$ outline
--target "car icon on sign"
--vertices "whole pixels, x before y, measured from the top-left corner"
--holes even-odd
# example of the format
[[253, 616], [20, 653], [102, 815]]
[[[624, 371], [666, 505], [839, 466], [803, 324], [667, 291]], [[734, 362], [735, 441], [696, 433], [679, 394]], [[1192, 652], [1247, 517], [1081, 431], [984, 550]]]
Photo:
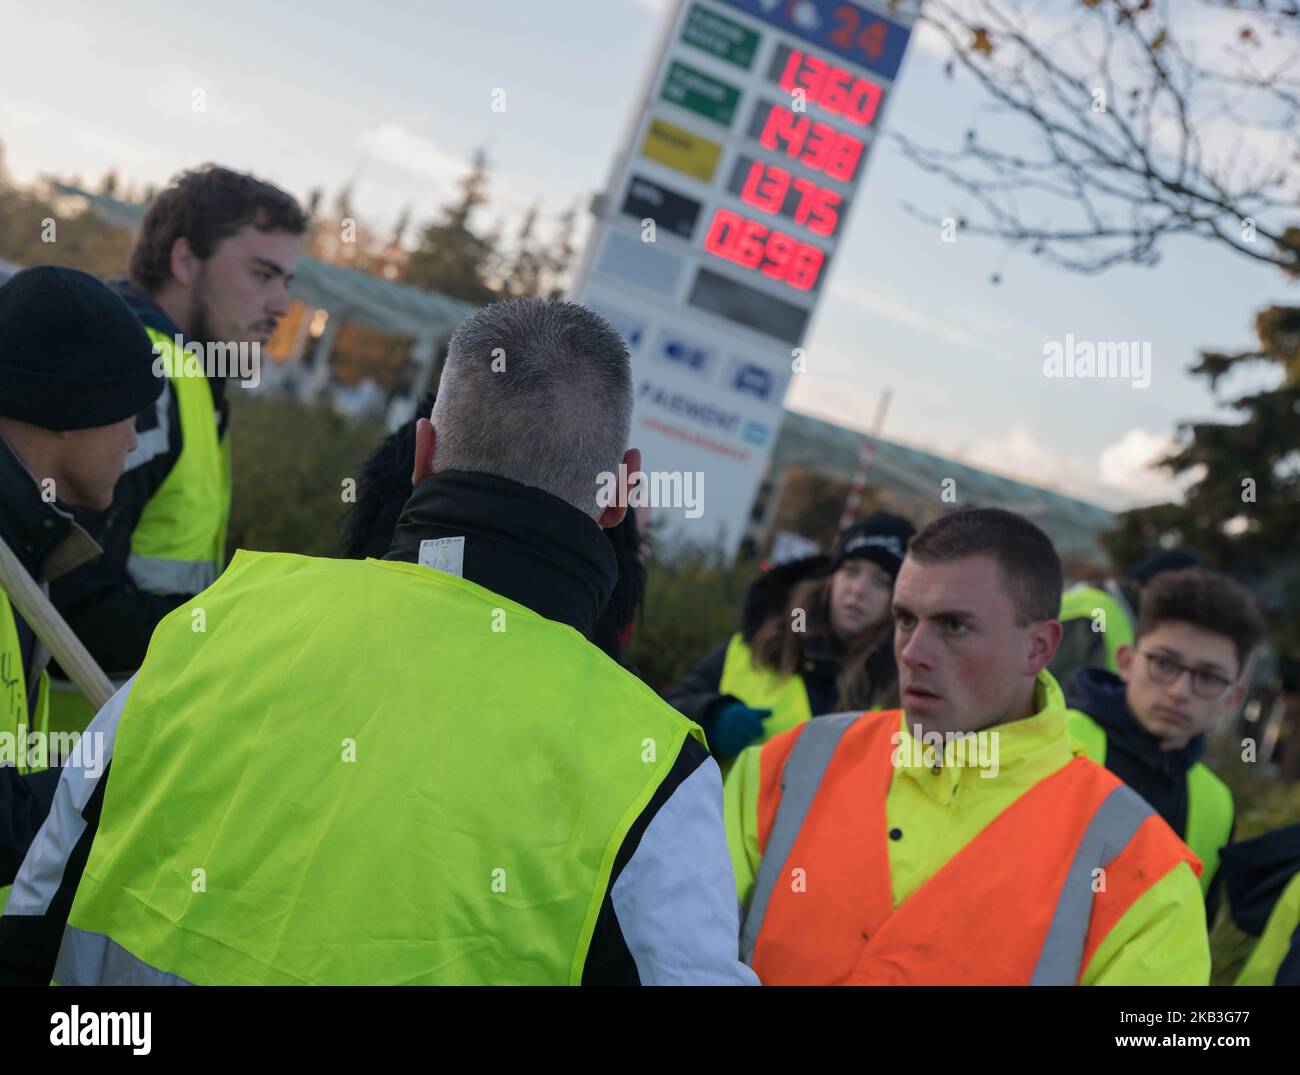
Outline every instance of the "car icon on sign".
[[742, 363], [736, 369], [733, 375], [732, 385], [735, 390], [752, 394], [762, 401], [768, 399], [772, 391], [772, 376], [769, 371], [759, 366], [749, 363]]

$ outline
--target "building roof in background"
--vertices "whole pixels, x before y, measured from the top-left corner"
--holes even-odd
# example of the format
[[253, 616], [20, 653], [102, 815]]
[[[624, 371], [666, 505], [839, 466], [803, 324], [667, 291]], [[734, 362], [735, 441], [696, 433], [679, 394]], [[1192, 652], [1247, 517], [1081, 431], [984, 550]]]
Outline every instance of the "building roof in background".
[[[303, 253], [297, 260], [295, 277], [290, 287], [290, 296], [307, 305], [326, 308], [334, 316], [378, 330], [428, 340], [441, 339], [475, 310], [476, 306], [404, 284], [390, 281], [360, 271], [326, 263]], [[55, 182], [52, 188], [62, 195], [83, 200], [87, 207], [107, 223], [133, 232], [139, 228], [147, 207]]]
[[[1099, 506], [887, 440], [878, 440], [867, 485], [937, 500], [945, 478], [955, 479], [959, 506], [1000, 507], [1029, 517], [1051, 537], [1063, 559], [1101, 563], [1106, 560], [1097, 538], [1114, 527], [1115, 513]], [[866, 435], [787, 409], [774, 447], [770, 470], [774, 473], [788, 466], [800, 466], [821, 475], [848, 483], [855, 476]]]
[[478, 308], [474, 305], [404, 284], [386, 280], [357, 270], [329, 264], [305, 255], [300, 255], [290, 290], [292, 296], [307, 304], [328, 309], [334, 314], [378, 330], [416, 337], [431, 335], [442, 338]]

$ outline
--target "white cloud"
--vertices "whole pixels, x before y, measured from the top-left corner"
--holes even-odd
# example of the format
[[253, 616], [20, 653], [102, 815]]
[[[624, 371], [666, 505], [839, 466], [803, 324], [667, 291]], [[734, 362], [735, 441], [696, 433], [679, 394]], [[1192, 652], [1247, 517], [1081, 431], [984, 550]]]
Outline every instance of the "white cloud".
[[363, 133], [360, 139], [361, 150], [374, 159], [387, 163], [413, 176], [432, 181], [437, 184], [449, 184], [465, 172], [467, 163], [460, 155], [449, 153], [439, 148], [431, 141], [413, 133], [396, 123], [387, 123], [374, 126]]
[[[909, 52], [920, 51], [935, 59], [946, 62], [954, 57], [953, 48], [945, 34], [939, 29], [931, 19], [924, 19], [915, 24], [908, 45]], [[954, 27], [954, 32], [959, 40], [965, 35], [959, 29]]]
[[1093, 488], [1093, 477], [1082, 465], [1055, 452], [1040, 443], [1024, 423], [1015, 421], [1000, 435], [978, 439], [956, 455], [965, 463], [1035, 485], [1067, 491], [1087, 499], [1095, 499], [1097, 491]]
[[[369, 178], [363, 185], [368, 188], [373, 184], [388, 190], [390, 204], [413, 201], [422, 205], [428, 198], [426, 187], [433, 187], [438, 199], [446, 198], [471, 167], [468, 155], [446, 151], [431, 140], [396, 123], [373, 124], [359, 137], [359, 148], [367, 158], [390, 166], [421, 183], [405, 188], [399, 183], [376, 184]], [[522, 185], [490, 161], [489, 208], [511, 222], [538, 200], [535, 193], [528, 194], [526, 176]], [[375, 191], [369, 190], [367, 196], [373, 203]]]
[[1151, 463], [1170, 452], [1176, 445], [1173, 435], [1135, 427], [1101, 450], [1094, 462], [1056, 451], [1042, 444], [1023, 423], [1013, 423], [1004, 434], [979, 440], [951, 454], [972, 465], [1118, 510], [1179, 500], [1193, 476], [1175, 480], [1165, 471], [1152, 468]]
[[1125, 433], [1119, 440], [1105, 447], [1098, 456], [1099, 471], [1102, 481], [1133, 506], [1181, 500], [1183, 490], [1192, 478], [1176, 480], [1165, 470], [1151, 467], [1154, 461], [1171, 453], [1178, 446], [1175, 437], [1170, 432], [1155, 432], [1142, 428], [1134, 428]]

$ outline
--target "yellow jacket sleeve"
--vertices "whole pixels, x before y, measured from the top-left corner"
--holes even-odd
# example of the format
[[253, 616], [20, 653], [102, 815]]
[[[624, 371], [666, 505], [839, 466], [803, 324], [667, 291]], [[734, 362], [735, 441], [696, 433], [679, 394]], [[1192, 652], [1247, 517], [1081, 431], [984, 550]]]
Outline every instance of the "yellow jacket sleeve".
[[1180, 861], [1173, 870], [1138, 898], [1099, 946], [1083, 972], [1082, 985], [1208, 985], [1210, 976], [1210, 953], [1204, 904], [1198, 880], [1188, 864]]
[[760, 764], [761, 744], [746, 748], [736, 759], [724, 783], [724, 819], [727, 841], [735, 875], [737, 898], [742, 908], [747, 908], [761, 858], [758, 837], [757, 815], [760, 784]]

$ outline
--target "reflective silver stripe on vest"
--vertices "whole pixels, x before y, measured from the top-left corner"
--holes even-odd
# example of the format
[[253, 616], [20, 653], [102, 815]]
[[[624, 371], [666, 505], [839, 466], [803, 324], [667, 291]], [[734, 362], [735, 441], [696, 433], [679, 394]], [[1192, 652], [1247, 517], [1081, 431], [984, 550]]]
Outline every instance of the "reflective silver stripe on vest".
[[771, 895], [792, 849], [830, 761], [845, 731], [863, 713], [855, 712], [815, 717], [806, 722], [788, 756], [781, 775], [781, 799], [757, 874], [748, 912], [744, 919], [740, 941], [740, 957], [746, 964], [750, 964]]
[[1153, 812], [1152, 808], [1126, 784], [1113, 789], [1094, 814], [1080, 843], [1066, 877], [1030, 985], [1075, 985], [1083, 971], [1082, 960], [1090, 924], [1093, 896], [1093, 871], [1104, 867], [1124, 850], [1140, 826]]
[[69, 860], [86, 830], [85, 809], [90, 798], [112, 759], [118, 726], [133, 684], [133, 678], [112, 696], [79, 737], [70, 757], [64, 763], [49, 812], [33, 840], [16, 878], [5, 911], [6, 916], [47, 916], [61, 884]]
[[138, 433], [138, 443], [136, 448], [129, 452], [124, 463], [124, 473], [148, 462], [168, 450], [170, 443], [170, 403], [174, 391], [168, 379], [155, 404], [156, 423], [154, 427], [144, 432]]
[[139, 556], [133, 553], [128, 557], [127, 566], [129, 574], [140, 588], [153, 593], [194, 595], [204, 590], [214, 582], [218, 574], [213, 561], [183, 561]]
[[191, 985], [194, 984], [173, 974], [159, 970], [141, 960], [110, 938], [69, 925], [65, 929], [53, 976], [54, 981], [63, 986], [75, 985], [158, 986]]

